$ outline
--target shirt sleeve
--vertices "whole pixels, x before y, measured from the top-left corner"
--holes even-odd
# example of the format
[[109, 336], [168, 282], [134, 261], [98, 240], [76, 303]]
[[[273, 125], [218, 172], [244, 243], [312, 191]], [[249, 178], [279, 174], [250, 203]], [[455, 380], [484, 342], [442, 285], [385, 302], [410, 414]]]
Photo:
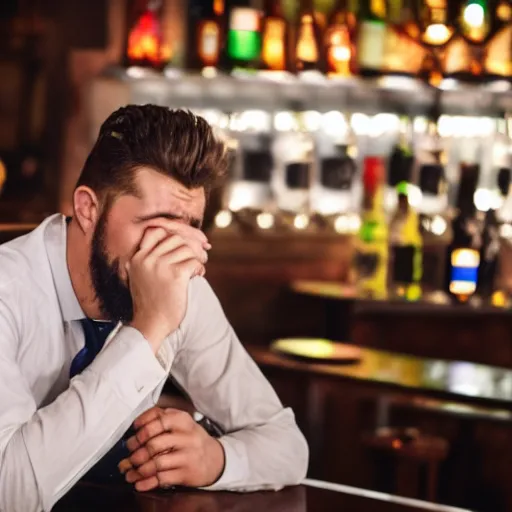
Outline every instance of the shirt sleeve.
[[308, 448], [304, 437], [298, 428], [292, 410], [283, 407], [274, 390], [241, 344], [229, 323], [216, 296], [205, 279], [197, 277], [191, 283], [187, 315], [182, 325], [182, 338], [179, 350], [171, 370], [172, 375], [189, 395], [196, 409], [218, 423], [228, 433], [220, 439], [225, 452], [225, 467], [221, 478], [207, 489], [218, 490], [250, 491], [264, 489], [279, 489], [284, 486], [298, 484], [305, 477], [308, 464]]
[[58, 499], [106, 453], [122, 435], [136, 416], [138, 408], [146, 397], [165, 379], [167, 372], [157, 360], [147, 342], [137, 330], [127, 327], [121, 328], [111, 341], [84, 372], [71, 380], [69, 388], [48, 405], [38, 409], [28, 384], [17, 363], [21, 326], [9, 308], [0, 301], [0, 511], [29, 512], [49, 511]]

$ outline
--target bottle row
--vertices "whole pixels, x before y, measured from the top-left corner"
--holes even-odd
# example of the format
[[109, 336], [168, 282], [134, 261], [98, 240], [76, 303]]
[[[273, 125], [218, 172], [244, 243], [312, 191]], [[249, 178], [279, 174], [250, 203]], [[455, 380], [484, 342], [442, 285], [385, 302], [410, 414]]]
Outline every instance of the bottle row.
[[501, 244], [512, 239], [512, 198], [511, 175], [512, 158], [511, 119], [453, 118], [442, 116], [437, 122], [382, 114], [368, 118], [359, 113], [347, 116], [335, 111], [322, 115], [316, 112], [280, 112], [273, 116], [264, 112], [243, 112], [227, 116], [215, 111], [202, 111], [204, 115], [227, 140], [231, 160], [229, 181], [224, 191], [223, 205], [215, 220], [217, 229], [231, 229], [239, 223], [267, 233], [285, 229], [306, 233], [328, 230], [353, 235], [356, 247], [352, 276], [359, 296], [377, 299], [394, 298], [417, 300], [426, 292], [445, 290], [447, 294], [462, 302], [468, 301], [476, 292], [482, 300], [490, 301], [494, 296]]
[[[499, 234], [499, 222], [496, 210], [491, 208], [485, 213], [477, 211], [473, 198], [479, 178], [479, 165], [462, 163], [455, 211], [453, 216], [418, 214], [411, 206], [407, 188], [398, 184], [398, 204], [388, 225], [383, 206], [385, 166], [380, 158], [370, 157], [364, 160], [363, 179], [363, 200], [360, 228], [356, 236], [355, 252], [352, 277], [359, 297], [375, 299], [401, 299], [411, 301], [419, 300], [424, 295], [441, 303], [450, 301], [463, 304], [506, 306], [507, 296], [499, 279], [501, 248], [502, 241]], [[510, 169], [500, 169], [499, 177], [501, 184], [510, 184]]]
[[[437, 86], [444, 77], [475, 81], [512, 78], [512, 2], [507, 0], [339, 0], [328, 2], [329, 8], [323, 10], [311, 0], [288, 2], [277, 0], [264, 0], [260, 9], [249, 0], [190, 0], [188, 10], [185, 68], [212, 74], [212, 70], [265, 72], [273, 74], [287, 72], [296, 73], [319, 72], [330, 77], [345, 79], [356, 76], [402, 75], [422, 78]], [[126, 55], [128, 64], [162, 68], [173, 63], [173, 44], [163, 31], [160, 21], [162, 2], [151, 1], [143, 12], [137, 12], [128, 34]]]
[[[505, 199], [508, 195], [508, 184], [505, 179], [512, 163], [512, 119], [498, 118], [442, 116], [435, 122], [422, 117], [409, 118], [388, 114], [369, 116], [360, 113], [344, 114], [336, 110], [323, 114], [315, 111], [270, 113], [262, 111], [245, 111], [228, 114], [213, 110], [197, 111], [206, 118], [226, 141], [231, 154], [230, 177], [224, 192], [223, 208], [235, 212], [247, 209], [275, 214], [280, 212], [326, 217], [340, 215], [357, 216], [361, 210], [363, 183], [361, 170], [366, 156], [377, 156], [384, 161], [387, 171], [384, 200], [384, 209], [389, 220], [398, 203], [397, 186], [406, 187], [410, 203], [421, 214], [444, 214], [454, 206], [459, 183], [461, 165], [477, 165], [479, 177], [472, 200], [479, 211], [498, 209], [502, 222], [512, 222], [512, 211]], [[349, 231], [348, 226], [357, 226], [357, 221], [339, 223], [336, 231]]]

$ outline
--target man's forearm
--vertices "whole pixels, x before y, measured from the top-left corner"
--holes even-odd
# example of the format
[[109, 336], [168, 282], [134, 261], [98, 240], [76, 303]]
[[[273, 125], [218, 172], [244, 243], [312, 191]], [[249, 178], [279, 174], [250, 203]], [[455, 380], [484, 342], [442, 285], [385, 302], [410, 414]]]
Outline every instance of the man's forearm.
[[224, 473], [218, 481], [206, 489], [217, 490], [250, 491], [265, 489], [278, 490], [284, 486], [299, 484], [306, 475], [307, 471], [309, 452], [307, 444], [302, 434], [295, 424], [293, 412], [289, 409], [284, 409], [262, 426], [251, 427], [223, 436], [220, 440], [224, 447], [226, 459]]
[[5, 512], [37, 512], [50, 509], [67, 490], [110, 449], [138, 413], [141, 402], [165, 379], [166, 371], [156, 359], [144, 338], [135, 329], [123, 328], [106, 348], [84, 372], [72, 380], [69, 389], [64, 392], [51, 404], [34, 412], [31, 418], [15, 427], [5, 445], [0, 445], [1, 464], [0, 469], [0, 511]]

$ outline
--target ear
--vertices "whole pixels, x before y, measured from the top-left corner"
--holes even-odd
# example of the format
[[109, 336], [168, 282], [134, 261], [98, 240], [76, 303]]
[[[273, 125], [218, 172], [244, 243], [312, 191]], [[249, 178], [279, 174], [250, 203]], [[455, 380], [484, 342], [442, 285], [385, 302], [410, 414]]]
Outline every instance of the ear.
[[78, 224], [84, 234], [91, 233], [93, 232], [99, 218], [100, 212], [100, 204], [96, 193], [90, 188], [86, 186], [80, 186], [74, 191], [73, 198], [73, 204], [74, 214]]

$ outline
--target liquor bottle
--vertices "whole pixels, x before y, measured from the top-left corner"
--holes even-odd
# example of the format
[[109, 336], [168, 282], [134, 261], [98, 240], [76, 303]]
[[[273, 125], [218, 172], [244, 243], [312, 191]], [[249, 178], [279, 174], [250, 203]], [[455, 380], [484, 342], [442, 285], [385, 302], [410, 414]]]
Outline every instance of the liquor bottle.
[[502, 204], [497, 213], [498, 220], [502, 225], [506, 223], [511, 224], [512, 222], [512, 195], [511, 176], [512, 172], [510, 168], [500, 168], [498, 176], [498, 185], [501, 196], [503, 200]]
[[486, 46], [484, 60], [484, 70], [488, 79], [508, 79], [512, 78], [512, 2], [509, 0], [500, 0], [496, 8], [496, 32]]
[[420, 42], [420, 29], [418, 25], [416, 4], [416, 0], [388, 0], [387, 22], [384, 51], [384, 61], [383, 68], [386, 74], [409, 76], [419, 76], [424, 62], [427, 56], [427, 52]]
[[398, 141], [393, 147], [389, 158], [387, 178], [387, 185], [385, 195], [385, 204], [386, 210], [390, 211], [394, 210], [397, 204], [397, 197], [398, 191], [397, 186], [403, 182], [409, 183], [411, 178], [414, 161], [413, 138], [413, 126], [411, 120], [407, 117], [402, 117], [400, 121], [400, 129]]
[[420, 21], [421, 39], [423, 43], [432, 48], [442, 48], [449, 42], [455, 32], [454, 21], [456, 14], [454, 3], [447, 0], [425, 0], [422, 4], [419, 17]]
[[447, 251], [446, 291], [453, 300], [460, 303], [467, 303], [477, 289], [478, 271], [480, 264], [480, 252], [482, 245], [482, 223], [477, 214], [474, 199], [474, 195], [478, 183], [480, 171], [479, 165], [462, 163], [460, 181], [456, 204], [457, 213], [452, 223], [453, 239]]
[[490, 302], [496, 289], [500, 250], [501, 246], [499, 223], [496, 210], [491, 208], [485, 214], [484, 224], [482, 236], [482, 245], [480, 251], [480, 264], [478, 270], [478, 276], [476, 293], [484, 302]]
[[264, 13], [262, 25], [262, 36], [261, 69], [268, 71], [277, 71], [281, 72], [289, 69], [288, 48], [288, 24], [282, 10], [281, 0], [265, 0], [264, 7]]
[[354, 268], [356, 275], [356, 284], [358, 297], [381, 300], [387, 297], [388, 240], [388, 229], [383, 204], [384, 181], [385, 169], [383, 160], [379, 157], [366, 157], [363, 164], [363, 200], [361, 216], [361, 227], [355, 243]]
[[502, 204], [496, 213], [499, 228], [500, 242], [499, 267], [497, 280], [497, 289], [492, 298], [493, 305], [502, 305], [508, 303], [506, 298], [511, 296], [510, 284], [506, 276], [509, 276], [512, 269], [512, 247], [510, 243], [512, 236], [512, 169], [509, 167], [500, 169], [498, 175], [498, 187], [503, 200]]
[[261, 51], [261, 12], [251, 6], [250, 0], [232, 0], [227, 4], [230, 8], [225, 52], [226, 54], [226, 67], [231, 70], [255, 70], [258, 68]]
[[425, 58], [420, 76], [434, 86], [439, 86], [443, 77], [443, 66], [444, 54], [446, 46], [451, 40], [455, 32], [454, 21], [456, 14], [454, 4], [456, 3], [446, 0], [424, 0], [419, 11], [420, 41], [430, 50]]
[[418, 214], [410, 204], [409, 198], [414, 161], [414, 155], [411, 138], [412, 130], [412, 124], [409, 119], [403, 118], [401, 123], [402, 127], [399, 142], [394, 147], [389, 160], [388, 169], [388, 192], [391, 188], [395, 194], [396, 207], [391, 218], [389, 239], [390, 243], [390, 267], [389, 276], [391, 297], [402, 298], [406, 300], [418, 300], [421, 295], [422, 257], [422, 239], [420, 231]]
[[[353, 135], [346, 117], [342, 113], [333, 111], [323, 115], [321, 130], [315, 133], [315, 166], [318, 170], [318, 178], [313, 185], [311, 191], [311, 210], [325, 217], [333, 215], [353, 213], [353, 193], [354, 178], [358, 168], [354, 159], [357, 149]], [[338, 226], [340, 230], [344, 230], [343, 226]], [[335, 223], [337, 218], [332, 219]]]
[[229, 196], [229, 209], [237, 213], [243, 210], [258, 211], [265, 211], [269, 205], [272, 197], [271, 184], [271, 178], [273, 173], [274, 163], [272, 148], [271, 127], [272, 119], [269, 113], [261, 111], [255, 115], [255, 111], [232, 114], [231, 119], [232, 128], [230, 134], [231, 139], [235, 141], [232, 165], [232, 175]]
[[[276, 171], [273, 176], [273, 188], [277, 205], [285, 221], [290, 220], [295, 223], [295, 217], [299, 215], [309, 216], [310, 210], [310, 187], [312, 180], [314, 164], [314, 140], [306, 125], [303, 113], [281, 112], [275, 116], [287, 117], [287, 127], [282, 130], [276, 126], [278, 132], [274, 140], [273, 153], [276, 160]], [[301, 226], [300, 229], [307, 226]]]
[[138, 0], [135, 4], [133, 14], [128, 33], [126, 51], [126, 57], [127, 65], [132, 66], [148, 67], [160, 70], [164, 68], [172, 59], [172, 48], [170, 44], [164, 41], [164, 37], [161, 20], [162, 0], [148, 1]]
[[327, 30], [325, 36], [325, 42], [327, 73], [330, 77], [343, 78], [349, 78], [356, 74], [355, 50], [354, 37], [356, 22], [354, 14], [348, 8], [348, 0], [337, 0], [333, 10], [329, 18]]
[[497, 173], [497, 184], [502, 200], [502, 204], [497, 213], [498, 218], [501, 223], [508, 223], [512, 222], [512, 194], [510, 189], [512, 162], [512, 141], [508, 126], [510, 120], [507, 115], [497, 120], [496, 130], [496, 134], [493, 146], [492, 164]]
[[386, 25], [385, 20], [386, 12], [386, 8], [384, 0], [361, 0], [358, 17], [359, 21], [359, 27], [357, 41], [357, 60], [359, 72], [362, 76], [373, 77], [378, 76], [383, 73], [384, 65], [384, 52], [386, 36]]
[[427, 133], [418, 146], [417, 157], [419, 168], [419, 185], [421, 192], [421, 199], [418, 209], [420, 216], [420, 226], [423, 243], [423, 252], [422, 261], [423, 265], [422, 288], [422, 294], [444, 302], [446, 298], [443, 291], [445, 287], [445, 262], [447, 249], [452, 240], [451, 221], [448, 211], [448, 186], [444, 167], [445, 155], [443, 149], [442, 142], [437, 129], [437, 124], [431, 120], [428, 125]]
[[189, 69], [200, 70], [207, 68], [217, 68], [220, 62], [222, 47], [222, 17], [224, 13], [224, 4], [223, 0], [209, 0], [206, 2], [195, 0], [191, 0], [188, 7], [190, 34], [188, 41], [188, 61], [187, 66]]
[[316, 18], [312, 0], [301, 0], [298, 21], [298, 25], [296, 29], [295, 54], [295, 71], [299, 73], [301, 72], [314, 71], [325, 72], [325, 67], [321, 31], [317, 18]]
[[464, 0], [461, 5], [458, 16], [458, 34], [447, 48], [444, 65], [444, 76], [464, 81], [471, 81], [480, 80], [485, 76], [484, 60], [486, 45], [489, 38], [493, 33], [495, 19], [490, 10], [489, 2], [485, 0]]
[[423, 242], [420, 230], [419, 217], [409, 201], [409, 180], [404, 180], [397, 185], [398, 197], [398, 205], [391, 219], [389, 241], [390, 239], [390, 293], [392, 297], [413, 301], [420, 299], [421, 295], [421, 282], [423, 270], [422, 259], [422, 250]]

